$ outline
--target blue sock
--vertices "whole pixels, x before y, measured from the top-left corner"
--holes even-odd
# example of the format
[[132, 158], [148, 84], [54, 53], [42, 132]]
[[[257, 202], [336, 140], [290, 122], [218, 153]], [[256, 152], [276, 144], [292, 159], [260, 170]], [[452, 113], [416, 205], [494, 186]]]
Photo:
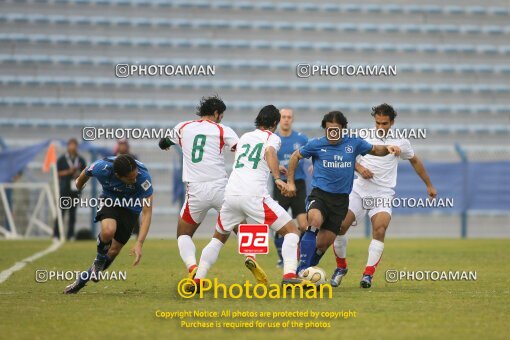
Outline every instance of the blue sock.
[[103, 260], [106, 255], [112, 243], [112, 240], [111, 240], [107, 242], [103, 242], [101, 239], [101, 235], [99, 234], [98, 233], [97, 242], [97, 258]]
[[317, 230], [311, 230], [311, 226], [304, 234], [301, 240], [300, 245], [300, 261], [298, 266], [297, 271], [298, 272], [309, 267], [316, 249], [316, 238]]
[[108, 269], [108, 268], [112, 263], [115, 260], [111, 258], [107, 255], [106, 254], [106, 259], [105, 263], [104, 270]]
[[93, 268], [89, 268], [87, 271], [81, 272], [79, 277], [80, 279], [80, 281], [85, 282], [85, 283], [89, 281], [91, 277], [92, 269]]
[[283, 261], [282, 252], [282, 247], [284, 239], [284, 238], [277, 234], [278, 235], [275, 235], [274, 241], [276, 248], [277, 252], [280, 262]]
[[318, 249], [316, 249], [314, 253], [310, 262], [310, 266], [317, 266], [320, 261], [320, 260], [324, 254], [325, 253]]

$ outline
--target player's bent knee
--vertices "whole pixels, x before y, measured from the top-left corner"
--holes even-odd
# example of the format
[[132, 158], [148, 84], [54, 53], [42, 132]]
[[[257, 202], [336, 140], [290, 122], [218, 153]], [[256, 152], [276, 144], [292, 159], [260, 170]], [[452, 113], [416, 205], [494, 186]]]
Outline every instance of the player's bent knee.
[[308, 213], [307, 218], [308, 224], [316, 228], [318, 228], [322, 225], [323, 221], [322, 215], [320, 211], [317, 209], [311, 209]]
[[113, 224], [109, 224], [107, 225], [103, 225], [101, 231], [101, 237], [102, 241], [106, 241], [110, 240], [114, 237], [116, 230], [116, 226]]

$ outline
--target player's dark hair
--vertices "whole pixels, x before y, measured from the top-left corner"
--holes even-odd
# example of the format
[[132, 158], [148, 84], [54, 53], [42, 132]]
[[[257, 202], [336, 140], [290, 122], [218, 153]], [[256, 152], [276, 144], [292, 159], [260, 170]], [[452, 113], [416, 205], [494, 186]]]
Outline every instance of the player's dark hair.
[[124, 154], [125, 155], [120, 155], [116, 157], [113, 163], [113, 168], [115, 173], [120, 177], [124, 177], [126, 176], [137, 168], [136, 162], [134, 158], [130, 155]]
[[223, 101], [219, 96], [215, 95], [210, 97], [202, 97], [200, 103], [197, 107], [197, 115], [201, 117], [206, 116], [213, 116], [216, 111], [221, 114], [226, 110], [226, 106]]
[[324, 115], [323, 119], [321, 123], [322, 128], [324, 129], [326, 128], [326, 124], [327, 122], [340, 124], [344, 129], [347, 128], [348, 121], [347, 120], [343, 113], [339, 111], [332, 111]]
[[255, 126], [258, 128], [262, 127], [269, 128], [274, 126], [278, 124], [280, 120], [281, 116], [279, 110], [273, 105], [267, 105], [262, 108], [257, 116], [255, 120]]
[[375, 115], [379, 115], [388, 116], [390, 119], [390, 121], [393, 121], [397, 115], [397, 113], [391, 105], [384, 103], [383, 104], [373, 107], [372, 106], [372, 111], [371, 115], [375, 118]]
[[67, 143], [67, 145], [71, 144], [72, 143], [76, 145], [77, 145], [79, 144], [77, 139], [75, 138], [70, 138]]

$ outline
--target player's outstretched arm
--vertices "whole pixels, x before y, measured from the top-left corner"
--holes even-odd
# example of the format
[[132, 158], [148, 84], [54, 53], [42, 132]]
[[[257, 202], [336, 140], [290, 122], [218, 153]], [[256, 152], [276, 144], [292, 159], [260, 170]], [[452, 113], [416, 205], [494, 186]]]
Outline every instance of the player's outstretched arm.
[[142, 213], [141, 223], [139, 232], [137, 240], [130, 252], [130, 256], [135, 255], [135, 259], [132, 266], [136, 266], [140, 262], [142, 255], [142, 250], [143, 244], [148, 234], [151, 222], [152, 214], [152, 207], [153, 197], [151, 196], [147, 198], [149, 204], [143, 206]]
[[296, 194], [296, 189], [294, 180], [295, 178], [295, 172], [299, 163], [299, 160], [303, 158], [298, 148], [298, 150], [294, 151], [294, 152], [291, 157], [288, 164], [287, 177], [287, 186], [288, 184], [287, 194], [284, 196], [290, 197], [294, 197]]
[[385, 156], [391, 153], [395, 155], [395, 156], [399, 156], [401, 151], [399, 147], [397, 146], [391, 145], [387, 146], [381, 145], [373, 145], [372, 150], [368, 153], [375, 156]]
[[365, 179], [369, 179], [373, 177], [373, 172], [368, 169], [357, 162], [355, 162], [355, 170]]
[[434, 199], [437, 195], [437, 191], [432, 184], [429, 176], [421, 160], [415, 155], [410, 159], [409, 160], [415, 171], [425, 184], [427, 188], [427, 192], [429, 197]]
[[90, 177], [86, 175], [86, 173], [84, 169], [79, 176], [75, 181], [76, 188], [80, 191], [83, 189], [86, 183], [89, 179]]
[[270, 146], [268, 146], [265, 151], [265, 155], [266, 161], [274, 179], [275, 184], [282, 193], [288, 192], [287, 191], [287, 185], [284, 181], [280, 179], [280, 174], [279, 163], [276, 151], [274, 147]]

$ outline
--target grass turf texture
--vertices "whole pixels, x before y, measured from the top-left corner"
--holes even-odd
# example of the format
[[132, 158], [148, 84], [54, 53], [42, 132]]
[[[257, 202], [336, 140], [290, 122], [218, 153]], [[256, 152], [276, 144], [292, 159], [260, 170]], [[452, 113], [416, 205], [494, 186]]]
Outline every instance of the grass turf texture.
[[[35, 269], [70, 270], [86, 269], [92, 263], [95, 252], [95, 242], [69, 242], [58, 250], [28, 265], [0, 285], [0, 327], [3, 338], [92, 338], [100, 334], [115, 338], [147, 338], [164, 337], [192, 339], [205, 337], [259, 339], [261, 335], [277, 338], [341, 337], [368, 338], [506, 338], [510, 312], [510, 280], [507, 273], [510, 260], [510, 240], [387, 240], [384, 256], [375, 275], [372, 289], [359, 289], [359, 282], [366, 259], [368, 241], [355, 239], [349, 242], [348, 255], [349, 271], [340, 288], [334, 290], [333, 299], [313, 300], [283, 300], [214, 299], [208, 294], [205, 299], [183, 299], [176, 293], [177, 282], [186, 275], [175, 240], [147, 240], [142, 261], [138, 267], [132, 268], [128, 250], [134, 244], [132, 239], [109, 270], [127, 270], [127, 281], [90, 283], [77, 295], [63, 295], [62, 290], [68, 282], [58, 281], [35, 283]], [[332, 320], [330, 329], [182, 329], [178, 319], [161, 319], [155, 317], [155, 310], [169, 311], [196, 310], [220, 311], [225, 309], [245, 311], [334, 311], [349, 310], [358, 312], [356, 318]], [[406, 281], [395, 283], [385, 283], [384, 273], [387, 269], [477, 271], [477, 281]], [[228, 241], [209, 277], [217, 277], [224, 283], [243, 283], [252, 276], [243, 265], [243, 258], [236, 254], [236, 239]], [[27, 256], [48, 246], [48, 242], [20, 241], [1, 241], [1, 271]], [[276, 255], [273, 247], [270, 254], [257, 257], [272, 282], [279, 283], [282, 270], [275, 268]], [[330, 276], [334, 267], [333, 253], [329, 250], [320, 265]], [[197, 257], [207, 241], [200, 239], [197, 243]], [[249, 318], [232, 321], [250, 321], [254, 319]]]

